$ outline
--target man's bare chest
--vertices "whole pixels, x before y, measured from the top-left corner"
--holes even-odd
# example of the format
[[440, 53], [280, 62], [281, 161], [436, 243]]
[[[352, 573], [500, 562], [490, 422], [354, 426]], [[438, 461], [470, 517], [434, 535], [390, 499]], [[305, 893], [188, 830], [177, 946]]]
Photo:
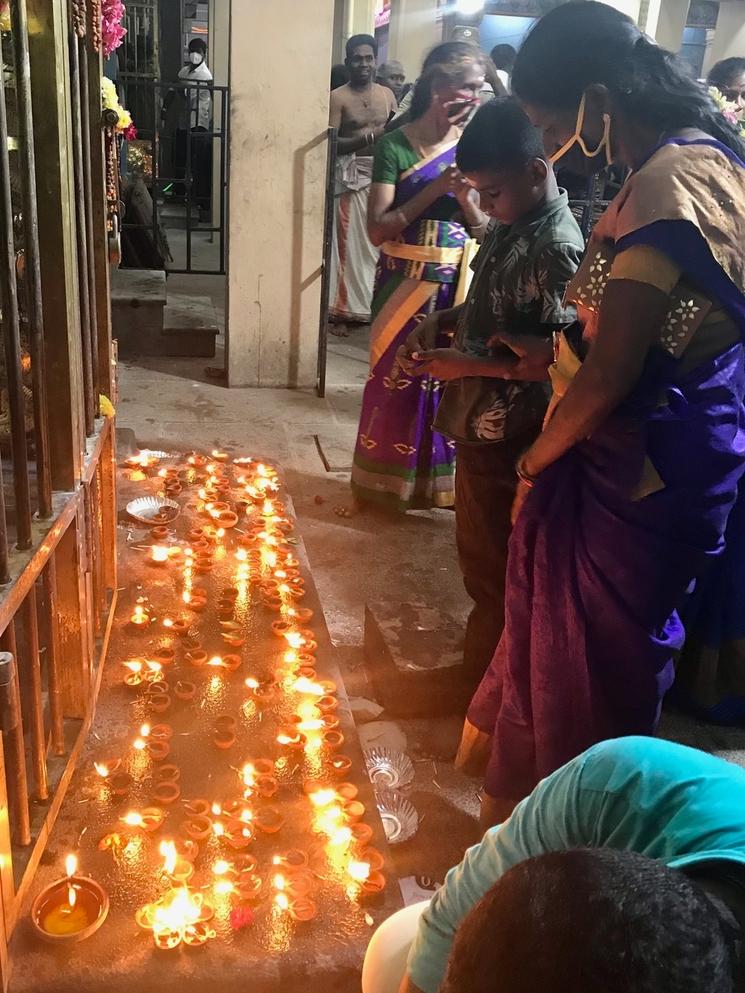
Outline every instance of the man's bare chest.
[[389, 117], [389, 105], [385, 97], [377, 91], [364, 96], [358, 95], [350, 96], [345, 103], [343, 110], [341, 132], [342, 136], [384, 125]]

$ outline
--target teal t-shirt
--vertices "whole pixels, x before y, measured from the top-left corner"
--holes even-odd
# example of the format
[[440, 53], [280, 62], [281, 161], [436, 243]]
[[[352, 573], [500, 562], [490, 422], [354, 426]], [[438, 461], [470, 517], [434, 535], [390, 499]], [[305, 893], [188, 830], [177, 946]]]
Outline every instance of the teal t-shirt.
[[707, 754], [675, 743], [644, 737], [627, 737], [598, 744], [546, 779], [518, 807], [507, 822], [488, 831], [481, 843], [469, 850], [460, 865], [451, 870], [422, 917], [419, 932], [409, 955], [409, 970], [413, 983], [426, 993], [436, 993], [444, 977], [452, 940], [460, 921], [501, 876], [515, 864], [547, 852], [589, 847], [632, 851], [660, 860], [672, 868], [686, 868], [714, 860], [736, 862], [745, 867], [745, 769]]

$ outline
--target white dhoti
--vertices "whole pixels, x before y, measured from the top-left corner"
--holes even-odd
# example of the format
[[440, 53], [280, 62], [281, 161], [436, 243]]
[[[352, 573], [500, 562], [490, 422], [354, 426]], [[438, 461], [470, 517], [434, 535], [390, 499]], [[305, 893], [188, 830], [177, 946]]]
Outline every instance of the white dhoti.
[[339, 156], [336, 163], [335, 204], [330, 273], [329, 313], [332, 317], [342, 320], [369, 322], [375, 275], [379, 252], [371, 243], [367, 234], [367, 205], [372, 176], [373, 156], [358, 156], [351, 154]]
[[383, 922], [371, 938], [365, 958], [362, 975], [362, 993], [398, 993], [400, 986], [405, 974], [408, 954], [418, 930], [421, 914], [430, 905], [428, 900], [404, 908]]

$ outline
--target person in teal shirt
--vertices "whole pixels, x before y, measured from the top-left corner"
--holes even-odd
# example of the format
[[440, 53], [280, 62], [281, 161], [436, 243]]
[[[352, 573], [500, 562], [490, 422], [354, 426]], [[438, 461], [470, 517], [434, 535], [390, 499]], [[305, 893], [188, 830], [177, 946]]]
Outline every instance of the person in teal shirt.
[[[431, 902], [407, 908], [384, 923], [371, 942], [363, 972], [363, 993], [476, 993], [483, 988], [491, 993], [533, 991], [531, 985], [478, 984], [478, 955], [487, 955], [495, 968], [496, 937], [506, 922], [497, 912], [489, 924], [493, 938], [475, 942], [472, 920], [460, 954], [451, 960], [451, 973], [468, 961], [468, 982], [462, 984], [450, 974], [442, 987], [456, 932], [476, 905], [489, 904], [493, 911], [511, 876], [526, 875], [530, 899], [514, 901], [510, 922], [540, 910], [542, 936], [535, 935], [536, 960], [546, 966], [547, 935], [560, 918], [577, 940], [568, 942], [577, 958], [586, 956], [588, 973], [593, 952], [593, 935], [583, 933], [581, 915], [570, 899], [602, 880], [602, 892], [618, 890], [613, 933], [628, 944], [623, 953], [631, 961], [636, 953], [666, 963], [665, 942], [687, 946], [676, 958], [693, 958], [685, 983], [686, 993], [712, 993], [734, 989], [728, 948], [718, 956], [713, 936], [733, 935], [733, 944], [745, 923], [745, 770], [706, 753], [666, 741], [643, 737], [625, 737], [596, 745], [540, 783], [505, 823], [489, 830], [480, 843], [468, 851], [460, 865], [451, 870]], [[535, 987], [535, 993], [600, 989], [587, 975], [582, 983]], [[694, 932], [676, 920], [676, 906], [693, 909]], [[646, 928], [644, 941], [632, 948], [633, 921], [642, 917]], [[601, 900], [587, 928], [603, 933]], [[642, 993], [642, 983], [631, 979], [611, 988]], [[731, 972], [720, 984], [708, 955]], [[684, 987], [656, 982], [648, 988], [664, 993]], [[707, 969], [707, 985], [697, 985], [693, 971]], [[541, 864], [558, 858], [558, 868]], [[710, 937], [696, 945], [709, 927]], [[521, 889], [513, 877], [512, 891]], [[667, 903], [660, 895], [672, 891]]]

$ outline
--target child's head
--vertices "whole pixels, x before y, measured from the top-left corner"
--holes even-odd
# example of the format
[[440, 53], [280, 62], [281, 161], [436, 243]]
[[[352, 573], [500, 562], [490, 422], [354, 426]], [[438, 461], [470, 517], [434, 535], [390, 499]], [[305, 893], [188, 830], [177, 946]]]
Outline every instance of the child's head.
[[516, 101], [509, 98], [499, 98], [490, 101], [479, 109], [464, 131], [457, 148], [457, 166], [481, 196], [481, 208], [490, 216], [505, 224], [511, 224], [538, 207], [555, 188], [555, 180], [551, 168], [546, 159], [541, 131], [533, 126]]

